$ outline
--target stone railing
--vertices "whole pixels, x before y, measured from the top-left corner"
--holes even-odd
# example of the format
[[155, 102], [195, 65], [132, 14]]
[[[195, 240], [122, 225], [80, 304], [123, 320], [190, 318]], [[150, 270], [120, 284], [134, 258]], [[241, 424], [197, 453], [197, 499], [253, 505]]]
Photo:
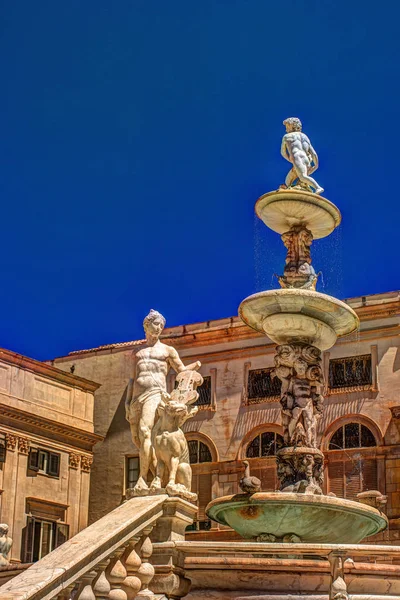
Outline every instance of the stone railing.
[[[155, 568], [149, 561], [153, 551], [153, 544], [150, 538], [151, 532], [155, 540], [183, 540], [186, 526], [191, 523], [196, 512], [196, 507], [180, 499], [169, 498], [165, 495], [148, 497], [134, 498], [126, 502], [72, 538], [22, 573], [0, 587], [0, 600], [71, 600], [132, 600], [138, 598], [149, 600], [155, 596], [149, 588], [155, 573]], [[174, 565], [172, 553], [166, 553], [157, 561], [169, 565], [169, 570], [164, 568], [164, 575], [170, 578], [179, 567]], [[174, 580], [174, 586], [189, 589], [179, 581]], [[162, 573], [155, 585], [163, 587], [163, 578]]]

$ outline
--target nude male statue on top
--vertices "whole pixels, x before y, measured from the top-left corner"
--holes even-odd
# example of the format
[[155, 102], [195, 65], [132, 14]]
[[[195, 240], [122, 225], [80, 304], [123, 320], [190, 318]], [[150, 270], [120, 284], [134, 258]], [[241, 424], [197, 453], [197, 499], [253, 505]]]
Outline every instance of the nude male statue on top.
[[318, 156], [309, 139], [302, 131], [302, 124], [299, 118], [294, 117], [290, 117], [283, 122], [286, 128], [287, 133], [283, 136], [281, 148], [281, 155], [293, 165], [286, 178], [285, 183], [287, 187], [292, 186], [295, 180], [299, 179], [300, 184], [313, 188], [318, 195], [324, 191], [311, 175], [318, 167]]
[[148, 493], [149, 489], [147, 478], [149, 470], [155, 475], [156, 467], [156, 459], [151, 440], [151, 435], [157, 416], [157, 410], [162, 400], [162, 395], [166, 391], [166, 377], [171, 366], [177, 373], [187, 370], [198, 370], [202, 364], [198, 361], [188, 366], [183, 364], [176, 350], [172, 347], [163, 343], [159, 339], [165, 325], [165, 318], [157, 311], [151, 310], [144, 320], [143, 325], [146, 337], [146, 345], [134, 355], [132, 379], [129, 386], [125, 405], [126, 411], [126, 417], [130, 424], [132, 439], [135, 445], [139, 448], [140, 466], [139, 478], [133, 492], [138, 495], [144, 495]]

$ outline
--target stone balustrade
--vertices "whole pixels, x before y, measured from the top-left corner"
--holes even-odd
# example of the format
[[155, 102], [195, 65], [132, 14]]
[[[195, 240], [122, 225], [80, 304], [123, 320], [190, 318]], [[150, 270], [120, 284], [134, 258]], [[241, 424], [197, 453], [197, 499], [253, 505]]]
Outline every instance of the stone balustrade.
[[[19, 575], [0, 587], [0, 600], [71, 600], [134, 600], [152, 600], [155, 594], [149, 589], [155, 570], [149, 561], [154, 547], [149, 536], [157, 522], [164, 514], [167, 495], [159, 495], [150, 497], [134, 498], [126, 502], [69, 540]], [[192, 507], [195, 514], [196, 507]]]

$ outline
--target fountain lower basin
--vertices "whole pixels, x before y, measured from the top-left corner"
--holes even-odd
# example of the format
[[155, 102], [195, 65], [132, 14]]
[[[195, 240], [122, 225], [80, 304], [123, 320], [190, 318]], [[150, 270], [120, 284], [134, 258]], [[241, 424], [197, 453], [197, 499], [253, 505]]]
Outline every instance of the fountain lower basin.
[[315, 346], [322, 350], [326, 350], [333, 346], [336, 341], [337, 337], [349, 334], [357, 329], [359, 325], [359, 319], [353, 309], [343, 302], [331, 296], [314, 291], [301, 289], [277, 289], [257, 293], [243, 300], [239, 308], [239, 315], [244, 322], [254, 329], [267, 335], [273, 341], [278, 344], [283, 344], [301, 341]]
[[271, 492], [260, 492], [252, 495], [240, 494], [218, 498], [210, 502], [206, 509], [207, 517], [221, 524], [229, 526], [246, 539], [258, 539], [263, 542], [270, 537], [269, 541], [300, 541], [304, 543], [358, 543], [366, 537], [373, 535], [385, 529], [388, 523], [386, 516], [373, 507], [349, 500], [330, 496], [306, 494]]

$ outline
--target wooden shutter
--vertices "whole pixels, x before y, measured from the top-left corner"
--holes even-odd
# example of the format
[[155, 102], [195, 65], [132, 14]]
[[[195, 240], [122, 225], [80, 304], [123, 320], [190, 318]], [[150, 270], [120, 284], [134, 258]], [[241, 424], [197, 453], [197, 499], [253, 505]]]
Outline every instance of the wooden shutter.
[[39, 453], [37, 449], [30, 449], [28, 461], [28, 468], [31, 470], [35, 471], [39, 471]]
[[378, 490], [377, 475], [377, 466], [376, 459], [366, 459], [362, 461], [362, 491], [373, 490]]
[[68, 540], [69, 534], [69, 526], [65, 524], [56, 523], [56, 535], [54, 548], [56, 548], [63, 544], [64, 542]]
[[27, 524], [25, 530], [25, 534], [24, 555], [23, 560], [25, 563], [29, 563], [33, 562], [33, 543], [34, 525], [35, 519], [32, 517], [27, 517]]
[[194, 474], [192, 481], [192, 491], [198, 494], [198, 515], [197, 520], [201, 521], [209, 518], [205, 515], [205, 509], [207, 505], [211, 500], [211, 496], [212, 476], [210, 472], [205, 474]]
[[[260, 479], [261, 483], [261, 491], [275, 491], [279, 488], [279, 484], [277, 479], [276, 466], [273, 462], [273, 464], [268, 464], [258, 467], [250, 467], [251, 475], [256, 477]], [[269, 463], [273, 461], [269, 460], [265, 461]]]
[[58, 477], [59, 476], [60, 466], [60, 455], [58, 454], [53, 453], [49, 453], [48, 466], [48, 474], [52, 476]]
[[6, 445], [5, 440], [4, 438], [0, 438], [0, 463], [5, 463], [6, 459]]
[[345, 482], [345, 498], [350, 499], [355, 499], [358, 493], [362, 491], [361, 481], [362, 479], [362, 459], [357, 459], [349, 460], [344, 460]]
[[344, 474], [343, 461], [333, 461], [329, 460], [328, 467], [328, 484], [329, 492], [333, 493], [337, 496], [343, 498], [345, 493], [344, 484]]

